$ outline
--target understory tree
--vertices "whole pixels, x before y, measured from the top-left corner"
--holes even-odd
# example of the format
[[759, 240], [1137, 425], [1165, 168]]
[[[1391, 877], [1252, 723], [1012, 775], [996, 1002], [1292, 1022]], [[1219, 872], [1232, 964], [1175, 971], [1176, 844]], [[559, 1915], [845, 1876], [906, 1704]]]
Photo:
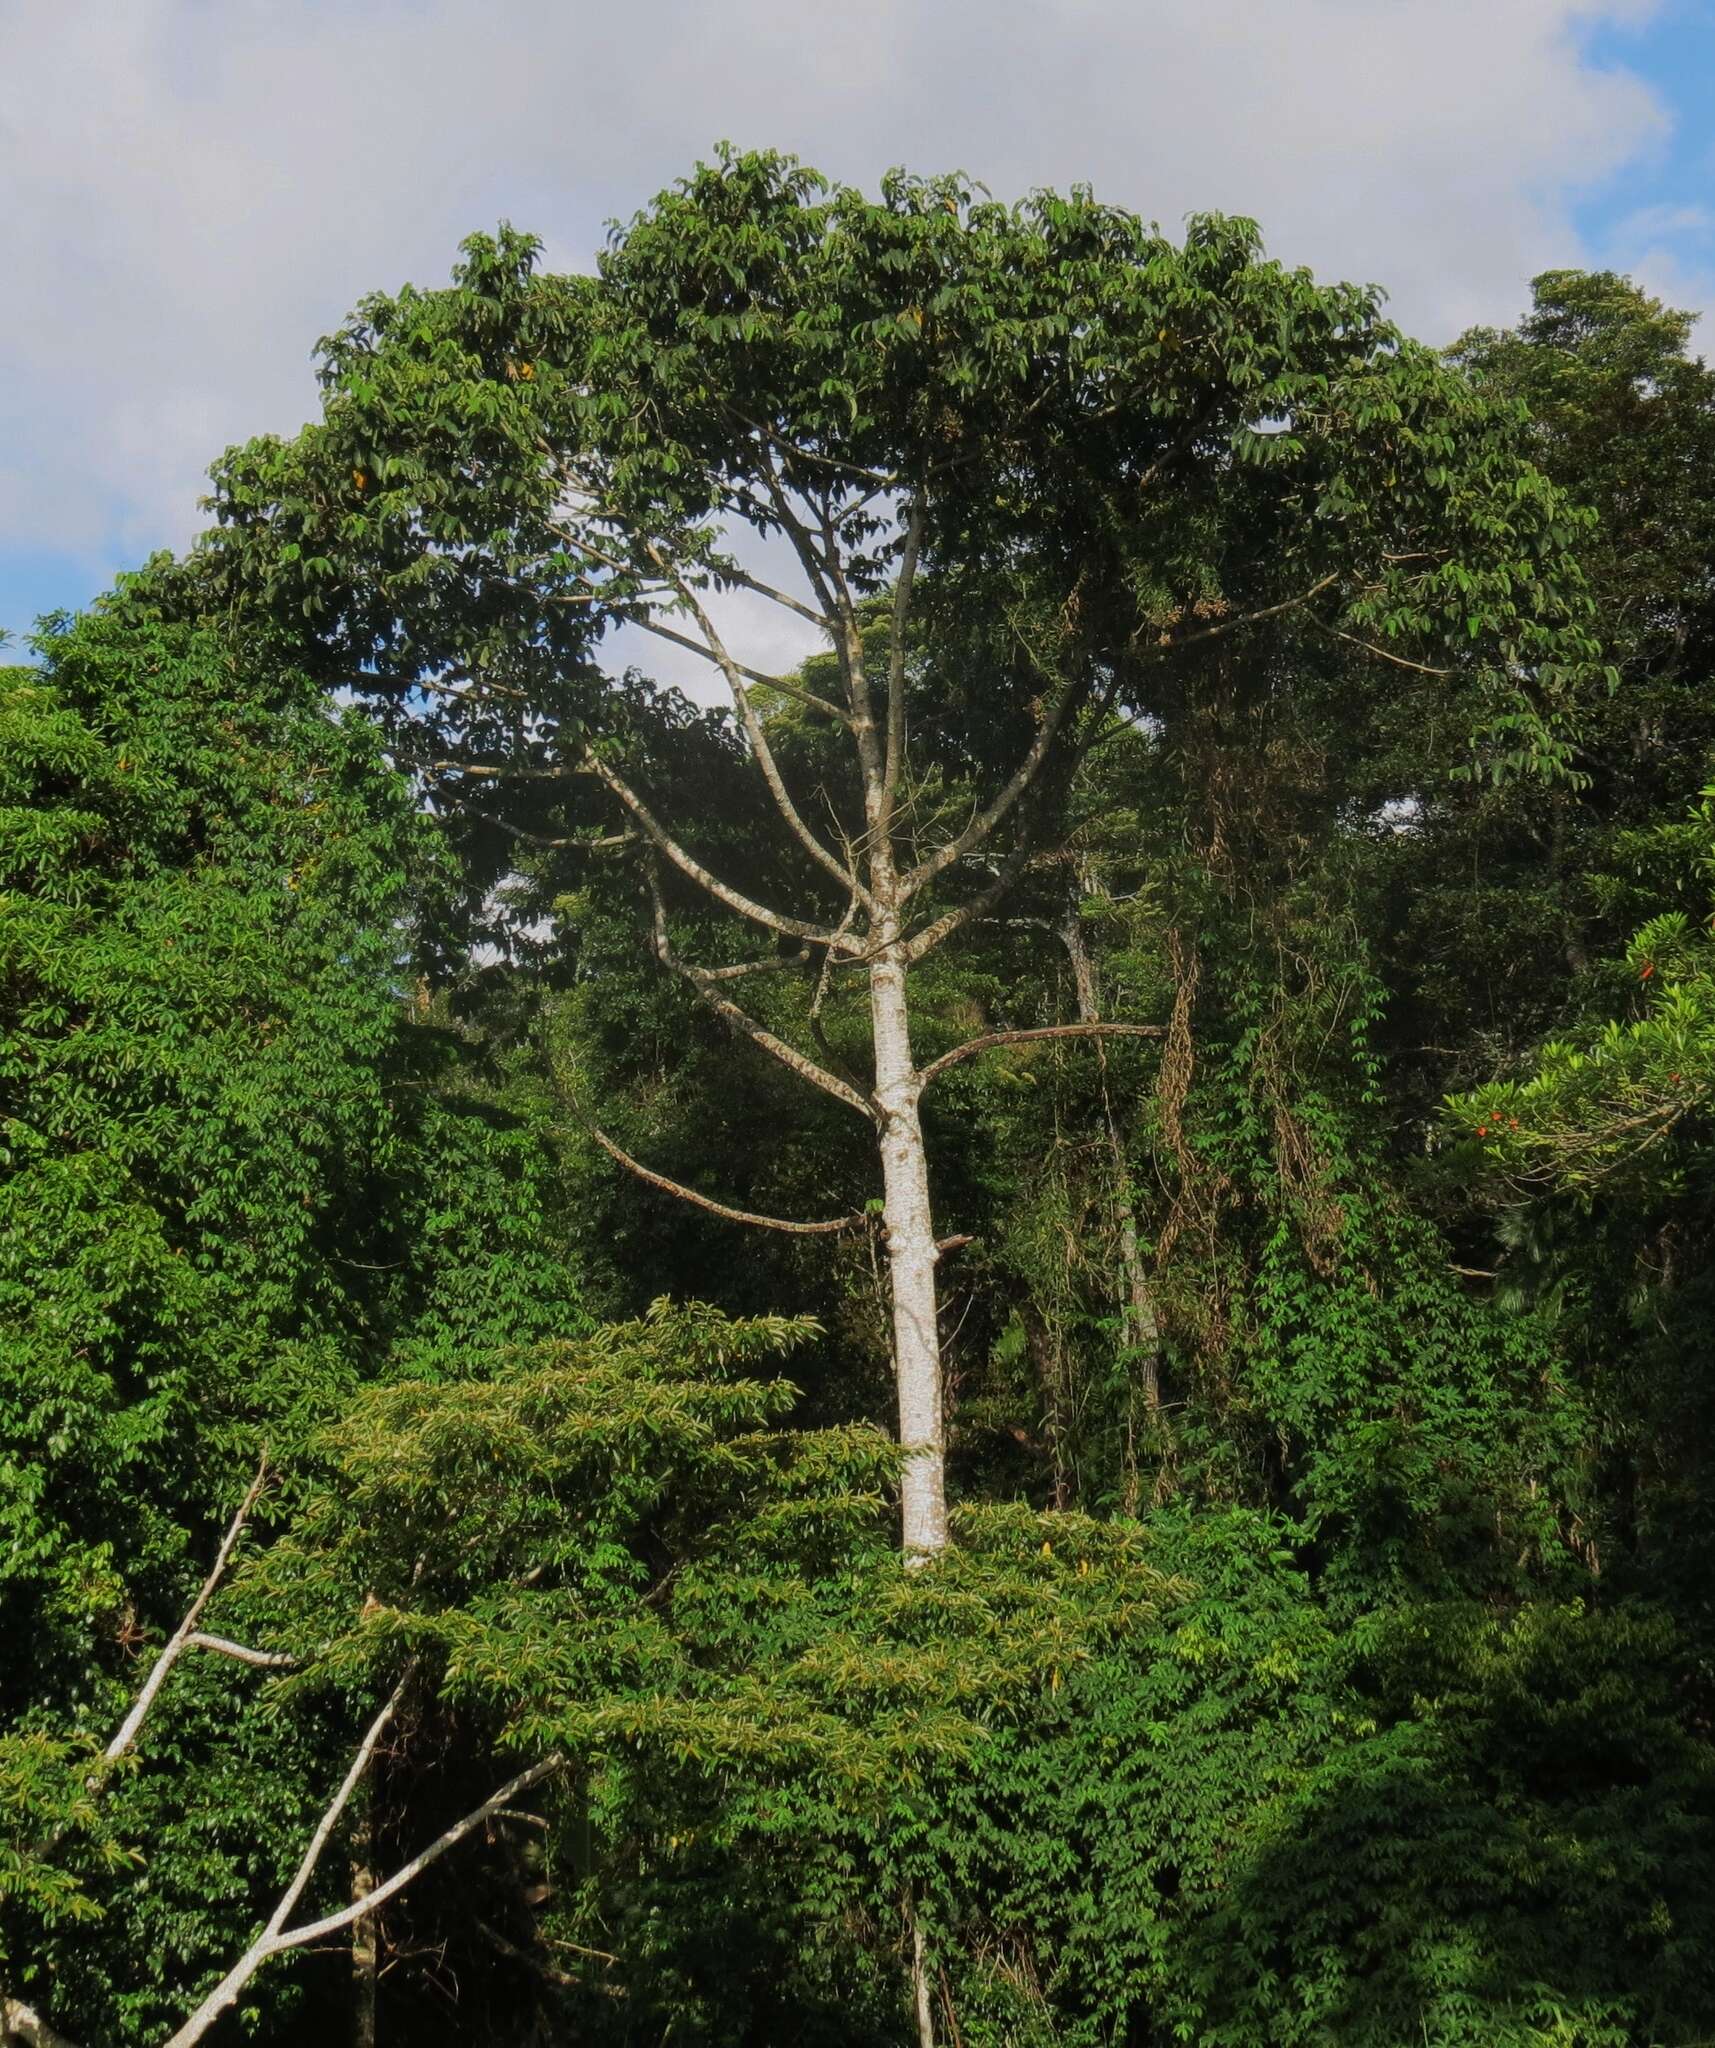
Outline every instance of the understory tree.
[[[899, 1452], [872, 1427], [800, 1432], [785, 1425], [796, 1389], [765, 1367], [808, 1333], [780, 1319], [745, 1322], [660, 1303], [640, 1322], [484, 1361], [458, 1382], [412, 1378], [360, 1393], [295, 1474], [292, 1526], [246, 1561], [234, 1559], [269, 1474], [259, 1472], [193, 1601], [110, 1739], [93, 1753], [65, 1734], [0, 1749], [12, 1829], [2, 1959], [30, 1943], [12, 2025], [191, 2048], [241, 2001], [290, 2015], [259, 1979], [353, 1929], [372, 1928], [451, 1855], [464, 1862], [445, 1930], [462, 1977], [497, 1979], [513, 2031], [603, 2009], [587, 1984], [548, 1962], [557, 1948], [613, 1966], [596, 1990], [684, 2019], [690, 1994], [641, 1951], [623, 1958], [565, 1936], [604, 1932], [643, 1840], [664, 1858], [699, 1834], [772, 1836], [777, 1853], [806, 1852], [831, 1811], [853, 1826], [866, 1895], [910, 1885], [913, 1802], [979, 1748], [988, 1716], [1026, 1701], [1155, 1620], [1181, 1593], [1136, 1529], [992, 1508], [969, 1512], [960, 1558], [932, 1580], [904, 1572], [887, 1526]], [[171, 1957], [143, 1998], [118, 1981], [145, 1842], [125, 1840], [125, 1821], [151, 1777], [194, 1811], [208, 1793], [183, 1775], [177, 1753], [186, 1679], [199, 1663], [224, 1688], [271, 1685], [264, 1709], [284, 1732], [307, 1722], [326, 1754], [323, 1791], [287, 1840], [268, 1841], [251, 1874], [260, 1934], [240, 1910]], [[874, 2025], [897, 2023], [927, 1995], [921, 1948], [877, 1941]], [[328, 1853], [361, 1801], [375, 1870], [350, 1894]], [[388, 1789], [405, 1785], [409, 1808], [395, 1820]], [[482, 1791], [461, 1801], [461, 1777], [475, 1772]]]

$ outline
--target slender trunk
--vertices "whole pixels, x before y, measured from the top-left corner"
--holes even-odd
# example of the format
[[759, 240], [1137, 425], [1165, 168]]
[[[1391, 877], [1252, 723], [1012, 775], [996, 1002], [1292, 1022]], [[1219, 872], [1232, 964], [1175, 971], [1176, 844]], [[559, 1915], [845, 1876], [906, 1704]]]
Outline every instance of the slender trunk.
[[912, 1954], [912, 1977], [919, 2048], [936, 2048], [931, 1994], [925, 1942], [920, 1922], [913, 1906], [911, 1914]]
[[[1137, 1359], [1144, 1408], [1152, 1426], [1159, 1426], [1161, 1414], [1161, 1334], [1139, 1238], [1124, 1144], [1108, 1093], [1106, 1049], [1098, 1038], [1097, 1053], [1102, 1079], [1103, 1118], [1114, 1175], [1120, 1261], [1124, 1287], [1121, 1313], [1124, 1342]], [[1072, 966], [1079, 1022], [1100, 1022], [1100, 1006], [1094, 966], [1075, 907], [1063, 922], [1060, 933]]]
[[892, 934], [886, 934], [869, 975], [875, 1063], [875, 1097], [880, 1119], [880, 1140], [900, 1441], [904, 1456], [902, 1483], [903, 1546], [908, 1559], [923, 1560], [946, 1548], [949, 1540], [945, 1490], [945, 1454], [936, 1270], [938, 1258], [919, 1105], [921, 1086], [910, 1043], [905, 963], [898, 957]]
[[[353, 2048], [377, 2048], [378, 1932], [375, 1914], [365, 1913], [353, 1923], [351, 1953], [353, 2019], [352, 2024]], [[373, 1865], [373, 1800], [359, 1819], [351, 1872], [351, 1900], [354, 1904], [369, 1897], [376, 1881]]]
[[1021, 1316], [1027, 1347], [1041, 1391], [1046, 1440], [1050, 1464], [1053, 1508], [1060, 1512], [1071, 1504], [1072, 1488], [1066, 1457], [1064, 1360], [1043, 1316], [1028, 1300], [1022, 1307]]
[[[1140, 1360], [1140, 1378], [1145, 1408], [1153, 1421], [1159, 1418], [1161, 1407], [1160, 1359], [1161, 1345], [1160, 1329], [1143, 1261], [1133, 1208], [1128, 1195], [1122, 1196], [1119, 1223], [1120, 1258], [1126, 1279], [1128, 1299], [1123, 1319], [1124, 1339]], [[1123, 1171], [1123, 1153], [1114, 1136], [1119, 1170]]]

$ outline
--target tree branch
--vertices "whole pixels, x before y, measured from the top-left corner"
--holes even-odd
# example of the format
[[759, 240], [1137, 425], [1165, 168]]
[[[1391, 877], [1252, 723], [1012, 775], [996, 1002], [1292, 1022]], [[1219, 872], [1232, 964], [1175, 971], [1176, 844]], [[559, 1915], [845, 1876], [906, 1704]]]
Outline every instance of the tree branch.
[[766, 734], [746, 688], [744, 675], [734, 662], [692, 586], [651, 542], [645, 542], [646, 551], [662, 575], [670, 582], [703, 634], [708, 656], [722, 672], [763, 779], [787, 827], [814, 861], [849, 890], [864, 895], [862, 882], [808, 828], [797, 809], [781, 775]]
[[258, 1650], [225, 1638], [197, 1631], [187, 1639], [186, 1647], [206, 1650], [255, 1668], [298, 1669], [301, 1660], [289, 1653]]
[[1409, 671], [1437, 678], [1448, 678], [1456, 672], [1452, 669], [1418, 662], [1396, 654], [1360, 637], [1317, 621], [1318, 629], [1328, 636], [1344, 641], [1358, 648], [1367, 655]]
[[164, 1646], [123, 1722], [103, 1753], [103, 1763], [112, 1765], [132, 1747], [139, 1729], [172, 1668], [192, 1641], [198, 1620], [224, 1575], [248, 1519], [269, 1477], [267, 1455], [264, 1450], [255, 1475], [220, 1544], [216, 1559], [202, 1586], [169, 1642]]
[[[270, 1915], [262, 1933], [168, 2041], [165, 2048], [191, 2048], [238, 1995], [265, 1961], [285, 1947], [298, 1945], [298, 1937], [284, 1937], [281, 1931], [315, 1871], [327, 1844], [393, 1717], [416, 1667], [412, 1663], [406, 1669], [366, 1731], [341, 1784], [319, 1820], [292, 1879]], [[356, 1910], [369, 1910], [368, 1898]]]
[[554, 837], [532, 832], [466, 801], [457, 788], [445, 791], [462, 812], [494, 827], [518, 842], [545, 850], [607, 851], [639, 843], [641, 835], [629, 831], [591, 836], [575, 834]]
[[956, 837], [934, 851], [907, 874], [901, 886], [907, 900], [966, 854], [985, 843], [1018, 801], [1027, 794], [1045, 765], [1070, 708], [1087, 694], [1081, 686], [1066, 685], [1044, 718], [1023, 760], [1002, 788]]
[[[850, 723], [847, 713], [830, 700], [803, 689], [780, 676], [760, 671], [734, 660], [732, 670], [755, 685], [775, 691], [807, 707], [820, 711], [843, 725]], [[688, 635], [680, 633], [648, 615], [628, 615], [627, 623], [680, 647], [715, 665], [720, 666], [718, 658], [710, 648]]]
[[1012, 849], [994, 872], [992, 879], [979, 895], [967, 903], [953, 908], [917, 932], [905, 945], [904, 952], [908, 966], [915, 964], [966, 924], [984, 918], [1005, 895], [1034, 852], [1027, 838]]
[[898, 474], [883, 473], [811, 450], [782, 436], [764, 424], [733, 408], [728, 408], [736, 419], [789, 456], [802, 459], [872, 484], [881, 489], [896, 489], [903, 480]]
[[1161, 1038], [1166, 1036], [1166, 1027], [1115, 1022], [1084, 1021], [1075, 1023], [987, 1033], [974, 1038], [932, 1061], [920, 1071], [919, 1081], [922, 1088], [949, 1068], [990, 1049], [1001, 1046], [1071, 1038], [1112, 1036]]
[[[828, 579], [828, 565], [815, 549], [810, 530], [800, 518], [786, 495], [777, 467], [764, 449], [762, 466], [766, 478], [769, 498], [781, 527], [798, 557], [809, 584], [824, 609], [819, 614], [806, 607], [799, 608], [831, 634], [836, 634], [837, 608], [834, 593]], [[764, 590], [790, 605], [794, 602], [779, 593]], [[754, 581], [746, 579], [746, 587], [755, 587]]]
[[47, 2020], [28, 2004], [0, 1993], [0, 2043], [17, 2044], [17, 2048], [76, 2048], [76, 2044], [56, 2031]]
[[[873, 1104], [855, 1088], [803, 1054], [714, 990], [719, 970], [704, 970], [680, 960], [672, 949], [667, 925], [666, 910], [657, 875], [651, 870], [650, 885], [653, 907], [652, 935], [659, 962], [690, 982], [703, 1002], [736, 1029], [812, 1085], [850, 1106], [871, 1122], [876, 1114]], [[830, 946], [841, 943], [837, 934], [829, 934]]]
[[373, 1911], [407, 1887], [423, 1871], [524, 1792], [565, 1770], [569, 1759], [555, 1752], [514, 1777], [361, 1899], [320, 1920], [291, 1931], [277, 1942], [280, 1949], [299, 1948], [339, 1931]]
[[600, 756], [587, 749], [583, 757], [595, 775], [638, 822], [647, 838], [679, 869], [725, 907], [763, 927], [822, 945], [842, 944], [832, 929], [778, 913], [749, 899], [714, 876], [661, 826], [644, 802]]
[[826, 631], [833, 631], [833, 621], [821, 612], [732, 564], [711, 569], [718, 580], [741, 587], [793, 613]]
[[794, 1235], [829, 1235], [843, 1232], [864, 1222], [860, 1214], [811, 1222], [777, 1218], [729, 1206], [643, 1166], [600, 1129], [590, 1124], [587, 1132], [610, 1157], [642, 1181], [725, 1220]]
[[1182, 637], [1164, 635], [1155, 647], [1139, 651], [1150, 658], [1163, 659], [1183, 650], [1262, 621], [1303, 607], [1339, 580], [1337, 572], [1331, 572], [1298, 596], [1218, 623]]

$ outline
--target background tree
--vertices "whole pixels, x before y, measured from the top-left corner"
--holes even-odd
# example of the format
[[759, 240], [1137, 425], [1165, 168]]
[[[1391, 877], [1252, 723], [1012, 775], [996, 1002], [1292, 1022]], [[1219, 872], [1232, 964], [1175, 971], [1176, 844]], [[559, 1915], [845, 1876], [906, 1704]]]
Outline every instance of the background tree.
[[[9, 670], [0, 687], [0, 1346], [0, 1622], [10, 1646], [0, 1683], [7, 1721], [27, 1746], [70, 1717], [104, 1741], [144, 1657], [173, 1627], [206, 1568], [208, 1531], [222, 1524], [262, 1441], [281, 1454], [382, 1368], [454, 1369], [471, 1345], [582, 1325], [575, 1278], [555, 1249], [560, 1198], [555, 1162], [506, 1076], [417, 994], [413, 956], [439, 932], [453, 940], [457, 894], [432, 834], [369, 720], [331, 711], [313, 682], [235, 649], [214, 627], [163, 619], [158, 581], [144, 577], [41, 641], [41, 666]], [[145, 2024], [172, 1956], [230, 1932], [273, 1825], [291, 1831], [320, 1759], [200, 1682], [175, 1728], [176, 1761], [191, 1777], [209, 1765], [209, 1797], [189, 1826], [155, 1780], [121, 1787], [121, 1833], [151, 1842], [149, 1883], [126, 1891], [130, 1959], [114, 1970], [123, 2026]]]

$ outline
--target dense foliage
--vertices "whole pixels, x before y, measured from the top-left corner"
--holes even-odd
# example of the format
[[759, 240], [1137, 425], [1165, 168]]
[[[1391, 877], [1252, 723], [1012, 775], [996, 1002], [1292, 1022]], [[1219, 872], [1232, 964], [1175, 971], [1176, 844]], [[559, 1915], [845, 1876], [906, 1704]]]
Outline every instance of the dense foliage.
[[[371, 299], [324, 348], [325, 417], [218, 465], [215, 533], [43, 637], [0, 687], [1, 1325], [0, 2038], [111, 2044], [293, 2039], [1137, 2048], [1692, 2048], [1715, 2028], [1715, 1488], [1709, 1338], [1715, 987], [1715, 383], [1678, 316], [1616, 277], [1551, 272], [1516, 330], [1473, 332], [1440, 359], [1384, 326], [1375, 296], [1269, 265], [1249, 224], [1198, 220], [1178, 244], [1082, 194], [1003, 209], [953, 181], [892, 180], [873, 201], [772, 157], [723, 157], [614, 236], [595, 277], [544, 276], [524, 236], [473, 239], [450, 289]], [[933, 929], [909, 961], [912, 1104], [932, 1188], [950, 1547], [900, 1556], [898, 1190], [836, 1082], [890, 1126], [872, 962]], [[738, 630], [785, 587], [840, 631], [780, 674], [751, 662]], [[625, 667], [651, 632], [727, 675], [730, 713]]]

